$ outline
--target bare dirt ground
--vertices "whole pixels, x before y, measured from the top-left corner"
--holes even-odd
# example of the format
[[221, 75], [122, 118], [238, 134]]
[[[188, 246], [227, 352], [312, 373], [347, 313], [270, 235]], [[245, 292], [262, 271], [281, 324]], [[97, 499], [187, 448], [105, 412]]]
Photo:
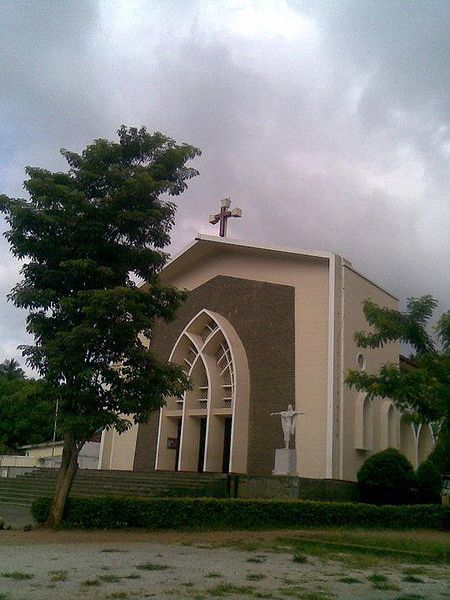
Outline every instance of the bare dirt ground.
[[[172, 600], [177, 599], [206, 600], [221, 597], [236, 599], [264, 598], [278, 600], [302, 598], [306, 600], [438, 600], [449, 597], [450, 567], [446, 565], [394, 557], [332, 553], [327, 555], [297, 551], [303, 540], [322, 535], [320, 531], [222, 532], [56, 531], [37, 529], [30, 532], [16, 530], [0, 532], [0, 600], [69, 600], [81, 598], [88, 600], [130, 599], [135, 600], [147, 598]], [[404, 532], [395, 534], [391, 532], [385, 536], [400, 536], [412, 550], [418, 542], [445, 544], [446, 534], [439, 532]], [[362, 543], [381, 533], [361, 532]], [[333, 532], [327, 531], [327, 538], [332, 540]]]

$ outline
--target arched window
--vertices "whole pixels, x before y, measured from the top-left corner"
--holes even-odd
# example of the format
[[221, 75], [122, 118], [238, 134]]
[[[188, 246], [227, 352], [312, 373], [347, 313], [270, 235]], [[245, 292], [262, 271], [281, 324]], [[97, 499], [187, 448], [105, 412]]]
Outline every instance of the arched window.
[[185, 328], [176, 342], [170, 356], [171, 361], [182, 365], [192, 384], [192, 388], [185, 393], [182, 398], [167, 398], [165, 408], [161, 408], [156, 463], [156, 469], [217, 472], [222, 471], [245, 472], [247, 458], [249, 396], [249, 378], [247, 361], [244, 349], [236, 332], [229, 322], [220, 315], [203, 309]]

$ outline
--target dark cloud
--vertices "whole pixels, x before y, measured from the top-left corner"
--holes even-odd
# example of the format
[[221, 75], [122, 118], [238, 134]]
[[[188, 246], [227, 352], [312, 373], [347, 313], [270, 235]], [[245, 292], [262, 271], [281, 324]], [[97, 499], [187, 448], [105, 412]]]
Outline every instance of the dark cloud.
[[[263, 243], [293, 246], [308, 249], [330, 249], [343, 253], [360, 269], [402, 298], [433, 292], [441, 301], [441, 309], [449, 307], [450, 208], [448, 203], [450, 143], [449, 117], [450, 6], [448, 2], [361, 1], [343, 2], [177, 2], [117, 2], [2, 2], [4, 81], [1, 104], [3, 149], [0, 160], [2, 191], [19, 195], [24, 164], [37, 164], [55, 169], [64, 168], [57, 149], [63, 146], [79, 151], [95, 137], [111, 137], [122, 122], [132, 125], [143, 124], [203, 148], [203, 157], [197, 162], [202, 175], [193, 181], [188, 192], [178, 199], [179, 211], [173, 238], [174, 251], [192, 239], [198, 230], [213, 232], [206, 220], [220, 198], [229, 195], [244, 209], [244, 218], [231, 224], [231, 235]], [[22, 342], [23, 321], [10, 308], [0, 312], [0, 324], [9, 344]], [[2, 295], [17, 277], [17, 268], [2, 244], [1, 255], [8, 266], [2, 278]], [[11, 352], [5, 341], [3, 353]]]

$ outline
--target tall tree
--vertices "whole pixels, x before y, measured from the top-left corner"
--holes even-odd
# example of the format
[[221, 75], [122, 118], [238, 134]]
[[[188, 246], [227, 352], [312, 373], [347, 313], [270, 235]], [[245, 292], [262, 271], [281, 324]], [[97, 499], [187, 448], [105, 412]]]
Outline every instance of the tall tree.
[[434, 327], [436, 337], [431, 334], [430, 320], [438, 303], [431, 295], [420, 297], [408, 299], [406, 312], [380, 307], [370, 300], [364, 301], [363, 308], [366, 319], [371, 328], [370, 332], [359, 332], [354, 335], [359, 347], [366, 348], [378, 348], [390, 342], [397, 341], [409, 344], [413, 349], [412, 361], [415, 367], [402, 369], [397, 364], [386, 364], [375, 374], [352, 370], [347, 374], [346, 381], [349, 386], [368, 393], [369, 395], [390, 398], [401, 411], [414, 415], [425, 422], [439, 424], [439, 442], [446, 454], [450, 449], [450, 312], [444, 313], [439, 319]]
[[42, 381], [24, 378], [12, 378], [0, 373], [0, 452], [17, 452], [18, 447], [28, 444], [36, 444], [48, 441], [52, 435], [54, 422], [55, 406], [44, 396]]
[[6, 378], [11, 380], [24, 379], [24, 371], [20, 368], [20, 364], [14, 359], [5, 359], [0, 365], [0, 376], [6, 377]]
[[[155, 319], [170, 320], [184, 296], [183, 292], [161, 284], [159, 274], [169, 256], [162, 250], [169, 244], [176, 209], [175, 204], [160, 196], [181, 194], [187, 186], [187, 181], [199, 173], [185, 164], [200, 154], [199, 149], [186, 144], [178, 145], [171, 139], [158, 132], [151, 134], [144, 129], [122, 127], [118, 130], [119, 142], [97, 139], [80, 154], [61, 150], [70, 167], [68, 173], [52, 172], [39, 168], [25, 168], [29, 178], [24, 185], [30, 196], [29, 200], [0, 197], [0, 208], [6, 215], [10, 230], [5, 234], [16, 257], [26, 261], [22, 269], [23, 280], [11, 291], [10, 298], [16, 306], [28, 309], [27, 331], [34, 336], [35, 344], [21, 347], [28, 364], [39, 372], [45, 383], [47, 397], [53, 401], [59, 400], [59, 426], [64, 438], [62, 462], [48, 522], [49, 526], [60, 523], [66, 500], [76, 473], [78, 453], [85, 442], [97, 429], [113, 427], [122, 432], [130, 426], [129, 415], [136, 422], [146, 422], [150, 413], [161, 406], [165, 395], [180, 395], [189, 384], [180, 367], [158, 361], [145, 340], [150, 338]], [[146, 284], [140, 288], [135, 282], [136, 276]]]

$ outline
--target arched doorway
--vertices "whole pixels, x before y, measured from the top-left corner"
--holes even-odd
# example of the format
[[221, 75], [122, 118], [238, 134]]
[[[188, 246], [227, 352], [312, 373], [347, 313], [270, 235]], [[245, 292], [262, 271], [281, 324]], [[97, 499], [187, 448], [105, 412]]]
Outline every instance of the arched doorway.
[[167, 398], [165, 407], [161, 409], [157, 448], [156, 469], [167, 470], [246, 473], [247, 463], [249, 396], [249, 373], [245, 350], [236, 332], [229, 322], [220, 315], [203, 309], [185, 328], [175, 344], [170, 357], [171, 361], [182, 365], [192, 382], [192, 389], [187, 391], [181, 398]]

